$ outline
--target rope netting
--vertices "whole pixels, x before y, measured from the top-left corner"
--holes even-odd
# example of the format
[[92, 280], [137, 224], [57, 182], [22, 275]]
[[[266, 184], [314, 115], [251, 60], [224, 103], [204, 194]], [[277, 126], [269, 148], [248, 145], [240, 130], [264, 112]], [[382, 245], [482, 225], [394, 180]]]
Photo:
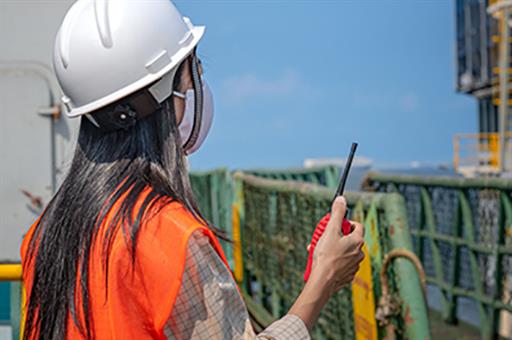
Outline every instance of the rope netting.
[[[246, 288], [249, 294], [276, 318], [286, 313], [303, 288], [303, 274], [308, 254], [306, 248], [312, 233], [313, 228], [322, 216], [326, 213], [329, 206], [329, 198], [325, 196], [306, 195], [291, 191], [279, 191], [245, 182], [243, 189], [245, 211], [243, 259], [246, 272]], [[318, 338], [339, 339], [354, 339], [354, 328], [350, 287], [346, 286], [342, 291], [332, 298], [322, 312], [315, 331]]]

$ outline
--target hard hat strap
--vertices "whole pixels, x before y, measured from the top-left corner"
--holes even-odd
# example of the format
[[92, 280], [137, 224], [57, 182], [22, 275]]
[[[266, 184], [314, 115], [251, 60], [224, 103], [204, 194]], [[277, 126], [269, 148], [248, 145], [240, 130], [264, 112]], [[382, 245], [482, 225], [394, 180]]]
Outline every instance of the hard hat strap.
[[122, 129], [127, 129], [135, 125], [137, 121], [143, 119], [162, 107], [155, 99], [148, 89], [144, 89], [129, 96], [120, 102], [115, 103], [86, 116], [95, 126], [106, 132]]

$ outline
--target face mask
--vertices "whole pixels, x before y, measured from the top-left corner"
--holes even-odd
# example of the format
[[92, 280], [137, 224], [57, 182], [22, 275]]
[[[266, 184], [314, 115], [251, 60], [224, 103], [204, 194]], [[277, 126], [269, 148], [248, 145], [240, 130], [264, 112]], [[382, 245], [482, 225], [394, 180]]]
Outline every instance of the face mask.
[[[202, 114], [199, 121], [195, 124], [200, 124], [199, 131], [195, 140], [188, 143], [185, 153], [189, 155], [198, 150], [205, 140], [207, 136], [212, 123], [214, 111], [213, 108], [213, 96], [207, 84], [203, 78], [202, 82], [203, 86], [203, 97]], [[186, 91], [185, 96], [185, 108], [182, 120], [179, 126], [178, 125], [183, 147], [191, 139], [194, 128], [195, 110], [195, 91], [191, 89]], [[182, 97], [179, 93], [175, 92], [173, 94]]]

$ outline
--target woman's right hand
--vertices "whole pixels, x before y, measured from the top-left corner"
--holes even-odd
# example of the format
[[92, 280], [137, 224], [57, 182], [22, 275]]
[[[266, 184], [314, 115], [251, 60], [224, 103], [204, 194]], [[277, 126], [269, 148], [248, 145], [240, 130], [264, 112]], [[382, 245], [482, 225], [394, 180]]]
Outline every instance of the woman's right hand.
[[289, 314], [299, 316], [311, 332], [322, 309], [333, 294], [352, 281], [364, 256], [362, 251], [364, 232], [363, 225], [351, 221], [354, 230], [348, 235], [342, 237], [341, 230], [342, 223], [346, 210], [346, 200], [342, 197], [338, 197], [333, 204], [330, 219], [314, 250], [311, 274], [302, 291], [290, 310]]
[[345, 285], [352, 281], [359, 268], [359, 264], [363, 260], [364, 256], [362, 249], [364, 242], [364, 227], [359, 223], [350, 221], [353, 226], [352, 231], [349, 235], [343, 236], [341, 232], [341, 225], [346, 212], [346, 201], [344, 197], [340, 196], [335, 200], [331, 209], [331, 216], [326, 228], [314, 250], [312, 270], [311, 275], [314, 281], [322, 280], [329, 291], [329, 296], [340, 290]]

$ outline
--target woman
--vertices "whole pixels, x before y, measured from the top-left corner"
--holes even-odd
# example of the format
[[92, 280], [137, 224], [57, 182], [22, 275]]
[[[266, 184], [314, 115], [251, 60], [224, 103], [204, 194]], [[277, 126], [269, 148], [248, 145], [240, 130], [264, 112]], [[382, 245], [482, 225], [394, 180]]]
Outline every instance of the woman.
[[70, 117], [81, 117], [77, 146], [69, 173], [56, 194], [27, 234], [22, 245], [23, 277], [27, 292], [25, 339], [256, 339], [307, 339], [320, 311], [330, 296], [352, 280], [362, 258], [363, 229], [356, 222], [351, 235], [341, 238], [339, 229], [347, 206], [342, 196], [335, 201], [327, 230], [317, 246], [311, 276], [289, 313], [256, 336], [251, 327], [247, 310], [230, 273], [213, 229], [202, 218], [191, 193], [185, 157], [199, 148], [209, 129], [213, 112], [213, 103], [195, 51], [204, 30], [180, 15], [169, 0], [138, 1], [101, 1], [79, 0], [69, 10], [57, 35], [54, 53], [54, 68], [64, 94], [63, 101]]

